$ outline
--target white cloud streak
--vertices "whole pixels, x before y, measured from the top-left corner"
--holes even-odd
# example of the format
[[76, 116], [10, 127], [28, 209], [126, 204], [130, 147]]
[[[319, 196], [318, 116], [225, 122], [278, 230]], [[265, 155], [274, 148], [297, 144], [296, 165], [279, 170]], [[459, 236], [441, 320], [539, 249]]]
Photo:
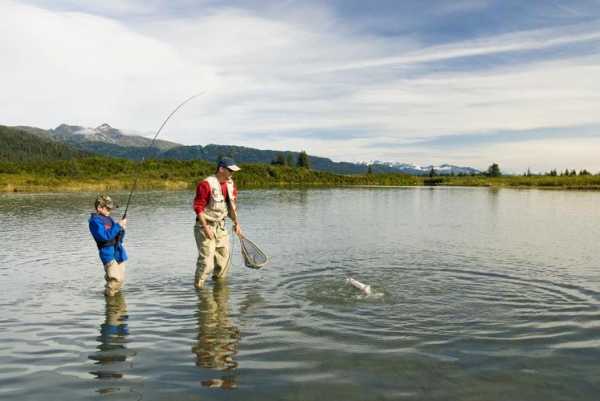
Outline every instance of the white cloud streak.
[[458, 58], [499, 54], [504, 53], [540, 50], [561, 46], [576, 44], [584, 42], [596, 42], [600, 40], [600, 31], [595, 23], [594, 26], [586, 26], [590, 31], [578, 32], [579, 29], [563, 29], [558, 31], [549, 29], [507, 34], [491, 38], [467, 41], [449, 45], [437, 46], [409, 53], [405, 55], [368, 60], [328, 67], [315, 72], [329, 72], [378, 67], [400, 64], [414, 64], [448, 60]]

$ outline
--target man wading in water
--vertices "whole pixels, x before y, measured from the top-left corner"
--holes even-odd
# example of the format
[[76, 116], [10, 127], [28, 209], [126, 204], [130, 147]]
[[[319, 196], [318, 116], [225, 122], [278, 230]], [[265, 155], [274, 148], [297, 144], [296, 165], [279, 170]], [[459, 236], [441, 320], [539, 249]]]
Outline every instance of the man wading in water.
[[218, 162], [215, 174], [206, 178], [197, 185], [196, 194], [193, 205], [196, 216], [196, 223], [194, 229], [195, 238], [199, 254], [195, 275], [195, 288], [202, 288], [211, 273], [214, 281], [226, 277], [230, 266], [230, 250], [229, 237], [225, 227], [225, 217], [229, 216], [234, 224], [234, 230], [237, 235], [242, 234], [236, 210], [237, 190], [232, 179], [233, 172], [241, 170], [232, 159], [225, 157]]
[[100, 258], [104, 266], [106, 284], [104, 293], [108, 296], [113, 296], [122, 289], [125, 273], [125, 262], [127, 259], [127, 254], [123, 246], [123, 241], [125, 234], [127, 219], [121, 219], [117, 224], [110, 216], [111, 210], [115, 208], [115, 204], [109, 196], [105, 195], [99, 195], [95, 201], [95, 206], [96, 212], [91, 214], [89, 221], [89, 228], [98, 248]]

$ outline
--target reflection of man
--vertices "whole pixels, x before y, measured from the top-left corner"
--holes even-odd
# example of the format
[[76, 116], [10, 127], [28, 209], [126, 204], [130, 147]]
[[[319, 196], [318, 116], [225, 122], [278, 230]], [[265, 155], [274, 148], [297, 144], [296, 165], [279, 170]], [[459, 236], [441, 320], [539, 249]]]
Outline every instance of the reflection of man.
[[[126, 349], [127, 337], [129, 334], [127, 322], [128, 318], [127, 311], [127, 306], [123, 294], [119, 292], [115, 295], [110, 297], [106, 297], [105, 321], [100, 328], [100, 334], [97, 340], [100, 344], [97, 347], [97, 352], [88, 358], [96, 361], [96, 365], [101, 365], [98, 370], [90, 373], [100, 379], [119, 379], [124, 377], [123, 371], [126, 367], [124, 365], [128, 356], [134, 355]], [[107, 388], [99, 390], [102, 392], [112, 392], [118, 389]]]
[[240, 337], [239, 329], [232, 324], [228, 317], [228, 294], [229, 290], [225, 282], [216, 282], [212, 290], [205, 288], [198, 290], [198, 340], [192, 351], [196, 356], [196, 365], [203, 368], [221, 370], [228, 372], [219, 379], [212, 379], [201, 382], [204, 386], [228, 389], [236, 387], [233, 372], [239, 365], [232, 359], [238, 352]]

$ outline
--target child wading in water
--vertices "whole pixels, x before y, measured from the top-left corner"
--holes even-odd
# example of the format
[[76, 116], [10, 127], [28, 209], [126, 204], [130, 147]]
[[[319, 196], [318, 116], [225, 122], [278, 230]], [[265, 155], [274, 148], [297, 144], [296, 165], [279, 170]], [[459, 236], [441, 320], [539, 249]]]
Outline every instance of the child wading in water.
[[125, 273], [125, 262], [127, 259], [127, 254], [123, 246], [123, 241], [125, 234], [127, 219], [121, 219], [117, 224], [110, 216], [111, 210], [115, 208], [115, 204], [108, 195], [99, 195], [95, 201], [95, 206], [96, 212], [91, 214], [89, 221], [89, 228], [98, 248], [100, 258], [104, 266], [106, 283], [105, 288], [105, 295], [112, 296], [119, 292], [123, 285]]

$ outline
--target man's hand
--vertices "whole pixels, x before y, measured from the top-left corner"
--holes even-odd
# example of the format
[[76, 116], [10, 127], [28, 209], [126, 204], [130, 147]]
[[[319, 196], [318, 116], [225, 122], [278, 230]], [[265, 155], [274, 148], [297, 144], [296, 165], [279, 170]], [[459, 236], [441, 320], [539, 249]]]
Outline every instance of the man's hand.
[[211, 231], [209, 226], [207, 225], [203, 225], [203, 232], [206, 238], [213, 239], [215, 238], [214, 233]]
[[234, 231], [236, 235], [240, 236], [242, 233], [241, 227], [239, 223], [235, 223], [237, 224], [234, 224]]
[[126, 228], [127, 222], [127, 218], [125, 218], [120, 220], [119, 220], [118, 224], [123, 228], [124, 231]]
[[211, 239], [215, 239], [215, 234], [211, 231], [210, 227], [205, 218], [203, 213], [199, 213], [196, 218], [202, 227], [202, 230], [204, 234], [205, 238]]

